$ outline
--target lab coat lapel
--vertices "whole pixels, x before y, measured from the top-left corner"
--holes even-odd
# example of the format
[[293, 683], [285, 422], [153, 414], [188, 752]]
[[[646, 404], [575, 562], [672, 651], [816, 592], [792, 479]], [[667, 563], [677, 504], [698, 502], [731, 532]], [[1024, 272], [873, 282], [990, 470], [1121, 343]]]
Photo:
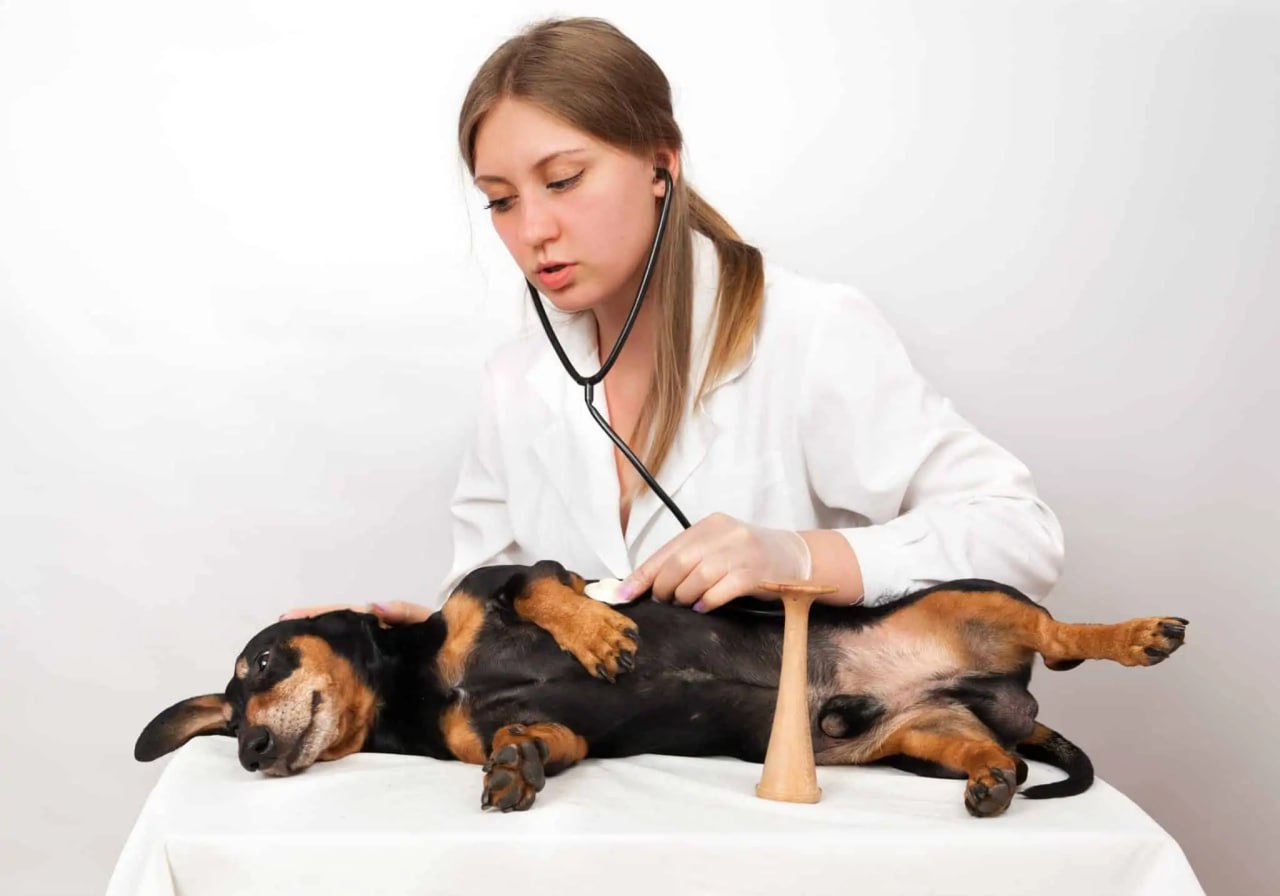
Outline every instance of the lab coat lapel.
[[[570, 378], [549, 344], [544, 354], [530, 371], [529, 380], [546, 405], [547, 418], [545, 426], [533, 436], [532, 447], [541, 464], [543, 474], [555, 490], [582, 539], [616, 577], [622, 578], [631, 570], [618, 518], [619, 491], [612, 455], [612, 443], [591, 417], [585, 403], [583, 388]], [[594, 373], [599, 365], [594, 322], [590, 315], [568, 316], [551, 314], [568, 357], [582, 375]], [[603, 386], [598, 384], [594, 391], [595, 406], [607, 417]]]
[[[693, 395], [688, 396], [690, 403], [661, 473], [655, 474], [659, 484], [672, 498], [692, 524], [713, 512], [716, 508], [688, 506], [680, 501], [678, 491], [704, 461], [716, 438], [732, 425], [717, 410], [713, 397], [715, 390], [740, 376], [754, 358], [755, 342], [753, 338], [751, 349], [742, 361], [722, 376], [707, 392], [702, 403], [693, 406]], [[691, 323], [692, 327], [690, 393], [696, 391], [709, 358], [714, 337], [716, 301], [719, 279], [719, 260], [714, 245], [708, 237], [695, 232], [693, 236], [694, 274]], [[647, 487], [633, 503], [626, 535], [627, 547], [632, 548], [658, 514], [669, 512], [659, 497]], [[636, 558], [637, 563], [646, 558]]]

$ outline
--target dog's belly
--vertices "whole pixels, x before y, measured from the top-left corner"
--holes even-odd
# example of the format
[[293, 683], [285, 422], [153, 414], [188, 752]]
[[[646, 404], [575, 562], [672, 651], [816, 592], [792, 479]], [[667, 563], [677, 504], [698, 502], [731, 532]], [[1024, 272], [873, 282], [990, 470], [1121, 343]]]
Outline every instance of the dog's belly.
[[866, 695], [877, 699], [891, 715], [924, 701], [931, 692], [968, 672], [966, 654], [959, 639], [951, 634], [934, 630], [914, 631], [908, 626], [894, 625], [891, 619], [882, 624], [859, 629], [832, 633], [832, 654], [835, 666], [831, 679], [835, 693]]

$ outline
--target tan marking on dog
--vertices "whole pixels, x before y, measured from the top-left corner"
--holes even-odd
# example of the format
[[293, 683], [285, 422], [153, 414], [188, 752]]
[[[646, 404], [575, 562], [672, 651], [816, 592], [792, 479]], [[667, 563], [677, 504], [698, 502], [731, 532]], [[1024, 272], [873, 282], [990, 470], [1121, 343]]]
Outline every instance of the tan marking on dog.
[[1037, 745], [1043, 745], [1048, 743], [1052, 739], [1055, 732], [1051, 729], [1041, 723], [1036, 722], [1031, 734], [1018, 743], [1020, 744]]
[[445, 639], [437, 655], [436, 664], [437, 673], [443, 685], [447, 688], [457, 687], [461, 682], [468, 660], [485, 617], [484, 603], [480, 598], [466, 591], [456, 590], [447, 598], [440, 612], [446, 624]]
[[482, 766], [487, 760], [483, 744], [471, 724], [469, 713], [462, 704], [453, 704], [441, 715], [441, 728], [446, 745], [452, 754], [461, 761]]
[[[349, 661], [337, 654], [325, 639], [312, 635], [299, 635], [289, 640], [288, 645], [299, 654], [298, 668], [268, 691], [252, 695], [246, 705], [245, 716], [248, 724], [267, 726], [276, 738], [288, 743], [303, 736], [308, 740], [297, 760], [299, 769], [315, 761], [336, 759], [357, 751], [362, 747], [373, 725], [377, 703], [372, 690], [362, 681]], [[313, 694], [319, 694], [319, 702], [313, 705]]]
[[564, 584], [552, 576], [533, 578], [513, 601], [517, 615], [547, 631], [561, 648], [573, 655], [592, 676], [596, 676], [601, 668], [611, 680], [623, 671], [619, 663], [620, 656], [625, 653], [635, 654], [637, 642], [625, 632], [638, 628], [633, 620], [608, 606], [585, 596], [585, 584], [581, 577], [573, 576], [573, 587]]
[[248, 663], [246, 658], [240, 657], [236, 663], [234, 672], [236, 679], [245, 679], [248, 673]]
[[361, 678], [349, 661], [337, 654], [323, 638], [306, 635], [293, 639], [292, 643], [299, 649], [304, 665], [315, 664], [330, 670], [330, 683], [322, 693], [323, 705], [336, 715], [336, 729], [327, 746], [317, 757], [323, 761], [329, 761], [360, 751], [373, 727], [377, 706], [375, 693]]
[[503, 747], [510, 744], [518, 744], [528, 741], [542, 741], [549, 753], [543, 764], [548, 774], [554, 774], [579, 762], [587, 756], [588, 745], [586, 740], [563, 725], [552, 723], [539, 723], [528, 725], [509, 725], [501, 729], [495, 734], [490, 755], [495, 754]]
[[957, 630], [966, 634], [965, 641], [972, 670], [1005, 675], [1027, 662], [1031, 653], [1039, 653], [1049, 663], [1104, 659], [1130, 666], [1144, 666], [1152, 664], [1144, 649], [1152, 647], [1171, 652], [1178, 647], [1161, 632], [1161, 625], [1176, 620], [1159, 617], [1141, 618], [1115, 624], [1078, 624], [1059, 622], [1041, 609], [997, 591], [983, 592], [940, 591], [933, 594], [889, 617], [888, 622], [903, 617], [929, 617], [935, 628]]

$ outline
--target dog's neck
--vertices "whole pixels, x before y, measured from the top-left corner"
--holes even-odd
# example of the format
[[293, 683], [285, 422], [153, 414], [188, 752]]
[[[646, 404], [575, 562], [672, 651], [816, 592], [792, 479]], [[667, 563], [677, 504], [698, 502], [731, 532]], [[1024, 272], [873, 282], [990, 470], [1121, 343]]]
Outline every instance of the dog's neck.
[[443, 617], [438, 612], [423, 622], [382, 628], [372, 621], [368, 628], [372, 655], [366, 665], [367, 680], [375, 692], [378, 707], [373, 727], [362, 748], [366, 751], [404, 753], [452, 759], [439, 728], [441, 710], [452, 700], [451, 689], [441, 682], [436, 672], [435, 659], [445, 639], [446, 628]]

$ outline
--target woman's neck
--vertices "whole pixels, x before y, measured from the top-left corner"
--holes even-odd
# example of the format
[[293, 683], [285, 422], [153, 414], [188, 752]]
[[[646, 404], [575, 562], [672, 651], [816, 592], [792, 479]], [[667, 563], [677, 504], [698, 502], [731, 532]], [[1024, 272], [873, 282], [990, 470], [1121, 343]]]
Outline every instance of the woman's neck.
[[[614, 368], [629, 371], [629, 375], [640, 375], [646, 380], [653, 367], [656, 342], [656, 329], [654, 325], [654, 306], [645, 301], [640, 311]], [[609, 303], [594, 309], [599, 360], [602, 364], [607, 358], [624, 326], [630, 311], [630, 303], [623, 308]]]

